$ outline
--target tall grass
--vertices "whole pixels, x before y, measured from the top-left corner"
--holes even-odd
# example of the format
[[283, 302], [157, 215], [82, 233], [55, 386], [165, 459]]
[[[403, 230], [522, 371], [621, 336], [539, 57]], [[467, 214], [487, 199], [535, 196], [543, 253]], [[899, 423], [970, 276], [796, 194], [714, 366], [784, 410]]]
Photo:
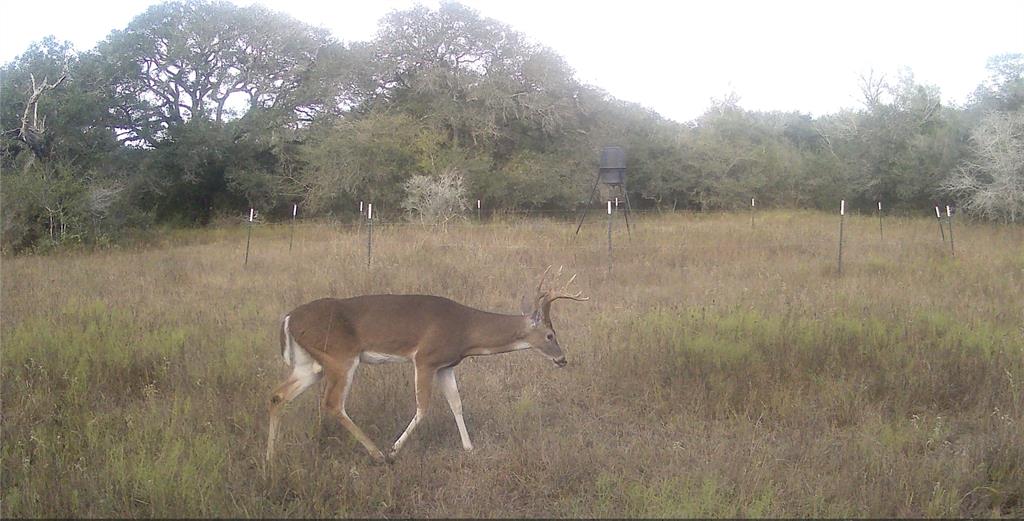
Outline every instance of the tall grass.
[[[240, 516], [279, 517], [324, 516], [671, 516], [1024, 516], [1024, 228], [958, 223], [955, 259], [929, 219], [887, 219], [884, 242], [872, 217], [851, 217], [847, 223], [843, 276], [836, 275], [838, 220], [820, 213], [761, 212], [753, 229], [746, 214], [649, 216], [639, 220], [630, 240], [619, 223], [610, 273], [602, 223], [588, 222], [577, 239], [568, 221], [510, 220], [437, 229], [409, 226], [376, 228], [372, 269], [365, 266], [365, 239], [358, 228], [300, 224], [291, 255], [286, 227], [257, 227], [248, 266], [243, 270], [244, 228], [176, 232], [154, 246], [3, 259], [0, 340], [2, 463], [0, 513], [4, 516]], [[374, 293], [434, 293], [488, 310], [513, 312], [548, 264], [566, 266], [592, 301], [557, 303], [552, 315], [571, 365], [559, 371], [531, 352], [470, 359], [456, 370], [476, 451], [462, 452], [452, 416], [440, 398], [394, 465], [375, 466], [358, 444], [328, 417], [318, 424], [313, 389], [286, 410], [274, 472], [263, 477], [268, 392], [287, 374], [277, 347], [278, 319], [292, 308], [313, 298]], [[381, 445], [392, 442], [415, 412], [410, 366], [361, 367], [349, 399], [349, 414]]]

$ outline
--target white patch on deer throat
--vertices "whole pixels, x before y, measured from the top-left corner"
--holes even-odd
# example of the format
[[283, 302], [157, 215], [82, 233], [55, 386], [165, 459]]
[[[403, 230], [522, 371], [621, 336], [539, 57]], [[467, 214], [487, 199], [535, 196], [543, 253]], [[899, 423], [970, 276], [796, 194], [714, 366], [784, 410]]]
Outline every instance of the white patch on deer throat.
[[363, 351], [360, 355], [360, 361], [369, 364], [397, 363], [408, 362], [410, 359], [404, 356], [392, 354], [369, 351]]
[[474, 348], [470, 353], [470, 355], [490, 355], [510, 352], [529, 349], [533, 346], [526, 341], [518, 341], [502, 346], [490, 348]]
[[529, 343], [524, 341], [518, 341], [511, 345], [511, 351], [517, 351], [522, 350], [529, 349], [533, 346]]

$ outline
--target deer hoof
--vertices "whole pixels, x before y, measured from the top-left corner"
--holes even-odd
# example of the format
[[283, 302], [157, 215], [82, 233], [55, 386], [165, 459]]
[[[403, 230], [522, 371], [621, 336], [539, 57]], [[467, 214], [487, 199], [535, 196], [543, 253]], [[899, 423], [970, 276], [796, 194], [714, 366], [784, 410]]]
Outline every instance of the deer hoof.
[[387, 458], [385, 457], [384, 453], [379, 450], [370, 453], [371, 457], [376, 464], [383, 464], [387, 462]]
[[387, 463], [392, 464], [396, 461], [398, 455], [398, 451], [394, 450], [390, 450], [387, 454], [385, 459]]

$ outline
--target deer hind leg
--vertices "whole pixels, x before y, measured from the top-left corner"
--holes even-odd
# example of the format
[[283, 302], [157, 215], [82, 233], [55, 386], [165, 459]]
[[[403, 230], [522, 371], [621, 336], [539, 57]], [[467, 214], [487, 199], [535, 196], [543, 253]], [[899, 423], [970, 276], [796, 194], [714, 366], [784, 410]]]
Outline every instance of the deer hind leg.
[[462, 410], [462, 405], [454, 373], [454, 369], [449, 367], [438, 371], [437, 374], [439, 383], [457, 423], [458, 428], [463, 448], [468, 451], [473, 449], [464, 420]]
[[364, 446], [374, 460], [380, 463], [385, 461], [384, 454], [372, 441], [351, 419], [347, 414], [345, 407], [346, 400], [360, 359], [356, 356], [349, 363], [330, 373], [323, 398], [322, 408], [336, 417], [343, 426]]
[[415, 387], [417, 407], [415, 415], [399, 438], [395, 442], [389, 455], [389, 459], [394, 459], [414, 429], [426, 414], [430, 402], [432, 387], [436, 369], [423, 367], [415, 365]]
[[322, 378], [322, 368], [308, 356], [301, 361], [296, 361], [291, 374], [285, 381], [276, 388], [270, 399], [269, 408], [269, 422], [266, 461], [271, 462], [274, 449], [274, 445], [279, 423], [279, 418], [284, 406]]

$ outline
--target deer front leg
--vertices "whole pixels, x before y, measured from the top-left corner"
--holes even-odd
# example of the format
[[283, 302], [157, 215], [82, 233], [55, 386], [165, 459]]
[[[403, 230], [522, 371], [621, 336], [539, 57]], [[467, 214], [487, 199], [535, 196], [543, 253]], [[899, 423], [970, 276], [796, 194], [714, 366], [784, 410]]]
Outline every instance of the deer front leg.
[[454, 368], [448, 368], [442, 369], [437, 372], [439, 382], [454, 416], [458, 427], [463, 448], [468, 451], [473, 449], [464, 420], [462, 410], [462, 405], [454, 373]]
[[415, 415], [399, 438], [396, 441], [387, 459], [394, 460], [400, 450], [412, 432], [425, 415], [429, 405], [434, 377], [437, 370], [432, 368], [415, 365], [415, 388], [417, 407]]

